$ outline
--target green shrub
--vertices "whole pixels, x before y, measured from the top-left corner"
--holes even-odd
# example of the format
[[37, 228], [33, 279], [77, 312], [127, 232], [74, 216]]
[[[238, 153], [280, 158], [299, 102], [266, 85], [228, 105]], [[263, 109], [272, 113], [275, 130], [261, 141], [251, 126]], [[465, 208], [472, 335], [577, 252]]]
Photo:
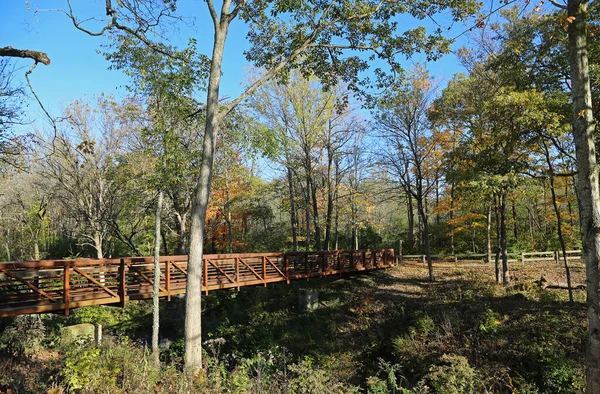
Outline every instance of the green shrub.
[[484, 312], [481, 318], [480, 318], [478, 327], [479, 331], [485, 334], [492, 336], [498, 333], [501, 323], [501, 316], [490, 308], [487, 308]]
[[41, 344], [45, 337], [46, 330], [42, 321], [40, 315], [24, 315], [15, 317], [11, 324], [6, 327], [0, 336], [0, 350], [7, 353], [12, 356], [22, 357], [23, 356], [30, 356], [40, 349]]
[[424, 336], [428, 336], [435, 327], [435, 324], [433, 320], [426, 312], [418, 311], [415, 316], [413, 326], [414, 324], [414, 332]]
[[149, 355], [145, 348], [141, 348], [126, 341], [119, 343], [106, 343], [99, 345], [89, 342], [78, 343], [74, 342], [70, 344], [64, 349], [64, 365], [61, 371], [64, 383], [70, 390], [78, 390], [83, 393], [117, 393], [150, 392], [157, 382], [159, 377], [158, 372], [149, 361]]
[[454, 394], [468, 394], [476, 392], [476, 372], [469, 364], [467, 359], [464, 356], [444, 354], [440, 359], [444, 364], [431, 367], [425, 379], [429, 382], [429, 384], [435, 393]]
[[341, 393], [356, 393], [360, 392], [358, 387], [350, 386], [338, 381], [330, 374], [326, 371], [314, 365], [314, 361], [311, 358], [307, 357], [298, 363], [289, 366], [292, 377], [289, 381], [289, 392], [293, 394], [318, 394]]
[[533, 373], [541, 394], [571, 394], [583, 392], [585, 387], [584, 367], [574, 360], [569, 358], [562, 352], [555, 349], [543, 348], [537, 352], [533, 352], [530, 356], [533, 360]]

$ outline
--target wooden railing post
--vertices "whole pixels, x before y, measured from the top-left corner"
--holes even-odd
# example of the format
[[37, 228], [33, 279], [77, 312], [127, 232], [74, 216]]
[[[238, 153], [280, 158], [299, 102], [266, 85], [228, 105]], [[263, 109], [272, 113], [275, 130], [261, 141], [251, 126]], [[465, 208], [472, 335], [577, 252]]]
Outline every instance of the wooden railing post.
[[366, 250], [363, 250], [362, 253], [362, 264], [363, 268], [366, 268]]
[[63, 269], [63, 294], [64, 312], [65, 316], [69, 316], [69, 311], [70, 289], [70, 262], [65, 262]]
[[525, 265], [525, 257], [524, 252], [521, 252], [521, 261], [523, 268]]
[[266, 262], [266, 258], [263, 254], [262, 259], [262, 264], [264, 287], [268, 286], [267, 285], [267, 279]]
[[236, 280], [237, 288], [238, 292], [240, 290], [239, 277], [239, 258], [236, 257], [234, 260], [235, 260], [235, 266]]
[[205, 295], [208, 295], [208, 290], [209, 292], [208, 285], [208, 267], [206, 259], [204, 259], [202, 260], [203, 272], [203, 284], [205, 288]]
[[305, 273], [308, 277], [309, 273], [308, 258], [308, 256], [309, 252], [305, 252], [304, 256], [305, 268]]
[[120, 259], [119, 272], [119, 288], [120, 306], [123, 307], [125, 306], [126, 298], [127, 294], [126, 273], [126, 268], [125, 259], [121, 258], [123, 259]]
[[167, 301], [171, 301], [171, 294], [170, 275], [170, 270], [171, 262], [167, 260], [165, 263], [165, 269], [166, 267], [165, 274], [165, 283], [167, 291]]
[[286, 283], [289, 284], [290, 284], [289, 264], [289, 256], [286, 252], [284, 255], [284, 259], [286, 279]]

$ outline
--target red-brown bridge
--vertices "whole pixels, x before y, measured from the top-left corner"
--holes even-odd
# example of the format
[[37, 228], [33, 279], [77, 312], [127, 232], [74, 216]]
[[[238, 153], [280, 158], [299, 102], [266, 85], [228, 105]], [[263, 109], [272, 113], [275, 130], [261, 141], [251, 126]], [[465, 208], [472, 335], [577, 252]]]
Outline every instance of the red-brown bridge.
[[[0, 317], [57, 311], [61, 311], [68, 315], [70, 309], [90, 305], [124, 305], [127, 301], [151, 298], [154, 273], [153, 257], [129, 257], [116, 259], [95, 259], [49, 260], [22, 262], [0, 262]], [[207, 293], [211, 290], [248, 286], [301, 279], [391, 267], [394, 262], [394, 249], [374, 250], [224, 254], [203, 255], [203, 280], [202, 291]], [[170, 300], [171, 296], [185, 293], [187, 276], [187, 256], [161, 256], [161, 272], [160, 296]]]

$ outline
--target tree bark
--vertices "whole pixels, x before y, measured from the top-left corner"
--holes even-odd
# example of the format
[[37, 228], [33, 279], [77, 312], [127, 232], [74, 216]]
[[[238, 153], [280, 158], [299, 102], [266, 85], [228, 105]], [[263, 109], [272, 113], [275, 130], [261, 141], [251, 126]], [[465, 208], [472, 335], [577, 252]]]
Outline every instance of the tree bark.
[[587, 1], [568, 0], [568, 15], [575, 18], [568, 27], [570, 76], [573, 106], [572, 117], [573, 115], [572, 127], [576, 151], [578, 182], [577, 188], [580, 211], [580, 223], [582, 230], [583, 255], [586, 267], [587, 301], [589, 325], [588, 331], [587, 362], [587, 392], [595, 394], [600, 393], [600, 296], [598, 287], [599, 283], [600, 243], [600, 193], [594, 136], [595, 126], [592, 110], [592, 99], [589, 75], [587, 40]]
[[[197, 375], [202, 368], [202, 338], [201, 317], [202, 309], [201, 304], [204, 238], [206, 214], [210, 193], [217, 137], [220, 120], [219, 113], [219, 90], [221, 75], [223, 52], [229, 24], [229, 20], [226, 16], [218, 20], [215, 15], [213, 19], [214, 27], [214, 41], [207, 95], [205, 129], [199, 177], [192, 199], [191, 221], [186, 293], [185, 336], [185, 367], [189, 374]], [[226, 15], [229, 9], [230, 1], [226, 0], [223, 5], [222, 15]]]
[[305, 243], [305, 249], [307, 252], [310, 251], [311, 229], [311, 225], [310, 202], [310, 188], [307, 182], [304, 192], [305, 204], [305, 228], [306, 232]]
[[230, 198], [229, 185], [228, 174], [226, 171], [225, 178], [225, 190], [226, 194], [225, 213], [225, 219], [227, 227], [228, 235], [228, 252], [233, 254], [233, 233], [232, 229], [231, 210], [231, 202]]
[[511, 201], [512, 214], [513, 224], [513, 234], [515, 241], [518, 241], [518, 234], [517, 217], [517, 213], [514, 199], [513, 201]]
[[29, 58], [35, 61], [36, 63], [39, 62], [43, 63], [45, 65], [50, 65], [51, 62], [49, 58], [46, 53], [38, 51], [25, 49], [25, 50], [16, 49], [10, 46], [0, 48], [0, 57], [10, 57]]
[[549, 179], [551, 191], [551, 195], [556, 218], [557, 220], [557, 231], [563, 257], [563, 261], [566, 275], [570, 304], [574, 303], [572, 287], [571, 286], [571, 280], [570, 269], [568, 265], [568, 262], [565, 242], [562, 230], [562, 225], [561, 214], [557, 199], [556, 193], [554, 171], [552, 161], [550, 157], [550, 153], [546, 145], [544, 143], [545, 156], [549, 171]]
[[500, 222], [499, 208], [500, 200], [499, 196], [494, 196], [495, 208], [494, 206], [495, 214], [496, 236], [496, 242], [495, 265], [495, 275], [496, 283], [501, 283], [500, 266], [499, 262], [501, 253], [500, 228], [501, 227]]
[[333, 158], [333, 154], [329, 148], [328, 150], [327, 180], [327, 202], [326, 219], [326, 223], [324, 243], [324, 250], [330, 250], [331, 229], [333, 212], [333, 187], [332, 176]]
[[152, 295], [153, 301], [153, 320], [151, 345], [152, 349], [152, 357], [155, 367], [160, 367], [159, 336], [159, 299], [161, 275], [160, 262], [161, 218], [163, 199], [163, 191], [160, 189], [157, 199], [155, 217], [155, 229], [154, 252], [154, 268], [153, 291]]
[[36, 235], [33, 239], [34, 253], [34, 259], [35, 261], [39, 261], [40, 259], [40, 252], [39, 243], [39, 239]]
[[491, 204], [488, 208], [488, 210], [486, 220], [486, 245], [487, 263], [491, 263], [492, 248], [491, 247], [491, 230], [492, 212], [492, 208]]
[[415, 247], [414, 230], [414, 208], [412, 195], [409, 190], [407, 193], [407, 206], [408, 212], [407, 216], [408, 228], [407, 241], [409, 253], [413, 252]]
[[294, 189], [292, 171], [290, 167], [287, 167], [288, 183], [289, 191], [290, 213], [290, 222], [292, 234], [293, 246], [293, 251], [297, 251], [298, 246], [297, 237], [297, 232], [296, 228], [297, 224], [296, 214]]
[[96, 254], [98, 259], [102, 259], [104, 254], [103, 251], [103, 244], [102, 237], [100, 231], [96, 230], [95, 229], [93, 237], [94, 245], [94, 246], [96, 250]]
[[425, 255], [426, 253], [429, 278], [431, 282], [435, 281], [432, 262], [430, 245], [429, 232], [428, 216], [425, 210], [422, 200], [418, 199], [417, 203], [418, 207], [419, 215], [423, 224], [421, 237], [423, 242], [424, 251]]
[[310, 184], [311, 185], [310, 189], [312, 200], [313, 215], [314, 219], [315, 237], [315, 250], [319, 251], [322, 250], [321, 239], [321, 229], [319, 217], [319, 211], [318, 209], [316, 183], [312, 176], [309, 176]]
[[502, 283], [506, 286], [510, 281], [510, 276], [508, 264], [507, 241], [507, 229], [506, 206], [506, 192], [503, 192], [500, 196], [500, 245], [502, 260]]
[[453, 221], [454, 217], [454, 185], [453, 182], [450, 186], [450, 207], [449, 218], [451, 231], [450, 232], [450, 239], [451, 255], [455, 255], [455, 246], [454, 229], [454, 225]]

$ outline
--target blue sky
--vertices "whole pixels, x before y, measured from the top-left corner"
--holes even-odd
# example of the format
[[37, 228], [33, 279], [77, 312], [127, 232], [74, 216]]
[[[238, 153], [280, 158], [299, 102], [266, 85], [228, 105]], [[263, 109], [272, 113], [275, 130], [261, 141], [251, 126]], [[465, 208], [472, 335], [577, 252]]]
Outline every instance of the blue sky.
[[[41, 100], [54, 117], [60, 115], [60, 110], [72, 101], [86, 97], [90, 97], [101, 92], [114, 94], [118, 97], [126, 93], [123, 85], [128, 81], [121, 71], [108, 69], [109, 64], [98, 51], [107, 41], [102, 37], [90, 37], [74, 28], [66, 16], [58, 12], [33, 12], [37, 9], [44, 10], [66, 8], [66, 0], [0, 0], [0, 7], [4, 12], [3, 22], [0, 26], [0, 46], [10, 46], [44, 51], [48, 54], [52, 62], [50, 66], [38, 65], [31, 78], [34, 87]], [[244, 71], [248, 66], [242, 53], [247, 46], [245, 37], [246, 31], [245, 26], [238, 21], [232, 25], [225, 50], [221, 95], [234, 97], [241, 92], [244, 81]], [[186, 44], [188, 36], [197, 38], [199, 49], [209, 55], [212, 42], [212, 25], [207, 16], [205, 2], [201, 0], [181, 0], [179, 4], [179, 14], [196, 16], [194, 27], [184, 27], [172, 37], [173, 43]], [[454, 55], [447, 55], [442, 60], [428, 65], [432, 75], [439, 79], [443, 86], [457, 71], [462, 71]], [[101, 18], [104, 14], [104, 0], [72, 0], [75, 13], [84, 17], [97, 16]], [[30, 121], [41, 116], [41, 111], [33, 101], [29, 106], [28, 115]], [[31, 64], [30, 60], [17, 60], [16, 65], [21, 68], [18, 73], [22, 75]], [[405, 19], [408, 28], [424, 22]], [[465, 28], [457, 24], [452, 30], [453, 35]], [[409, 68], [413, 60], [405, 60], [404, 64]], [[466, 44], [464, 39], [454, 47]]]

